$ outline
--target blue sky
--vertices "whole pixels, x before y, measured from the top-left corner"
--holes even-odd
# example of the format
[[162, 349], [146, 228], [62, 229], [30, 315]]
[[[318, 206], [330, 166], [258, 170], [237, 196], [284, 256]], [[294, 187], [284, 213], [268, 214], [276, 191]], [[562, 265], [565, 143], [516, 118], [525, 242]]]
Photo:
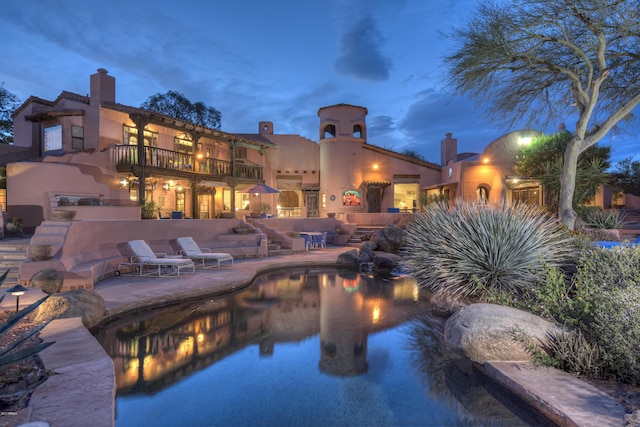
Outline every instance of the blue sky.
[[[273, 121], [275, 133], [298, 134], [318, 141], [318, 108], [343, 102], [367, 107], [368, 143], [400, 151], [411, 148], [438, 164], [440, 142], [448, 131], [458, 140], [459, 151], [479, 151], [491, 141], [516, 128], [506, 129], [488, 121], [472, 101], [451, 95], [446, 86], [446, 70], [441, 58], [453, 48], [442, 33], [464, 24], [475, 5], [475, 0], [188, 0], [112, 0], [100, 3], [83, 0], [10, 0], [3, 3], [0, 19], [0, 38], [4, 40], [0, 81], [22, 101], [31, 95], [53, 100], [63, 90], [84, 94], [89, 92], [89, 75], [103, 67], [117, 79], [116, 101], [137, 107], [153, 94], [176, 90], [193, 102], [200, 101], [222, 112], [222, 130], [233, 133], [258, 133], [258, 121]], [[632, 155], [640, 159], [636, 130], [607, 140], [614, 143], [613, 161]], [[552, 132], [563, 119], [540, 131]], [[572, 130], [575, 125], [566, 119], [567, 129]]]

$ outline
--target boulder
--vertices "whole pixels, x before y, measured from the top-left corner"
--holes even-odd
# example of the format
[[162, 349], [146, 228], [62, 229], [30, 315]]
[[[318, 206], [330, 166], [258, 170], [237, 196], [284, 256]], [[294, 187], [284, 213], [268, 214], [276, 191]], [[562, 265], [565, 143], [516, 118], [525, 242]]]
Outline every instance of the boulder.
[[549, 343], [548, 333], [558, 333], [563, 329], [555, 324], [530, 313], [513, 308], [492, 304], [481, 303], [468, 306], [453, 314], [447, 321], [445, 325], [445, 341], [448, 347], [458, 354], [478, 363], [483, 363], [487, 361], [530, 361], [531, 355], [520, 341], [516, 339], [514, 331], [516, 327], [523, 331], [537, 344], [544, 347]]
[[394, 253], [398, 252], [404, 243], [404, 230], [396, 225], [390, 224], [383, 228], [373, 233], [370, 240], [376, 243], [379, 251]]
[[446, 292], [439, 292], [431, 295], [430, 302], [431, 308], [434, 314], [444, 317], [448, 317], [471, 303], [451, 294]]
[[90, 328], [98, 324], [104, 315], [106, 308], [106, 304], [102, 296], [93, 290], [79, 289], [56, 294], [51, 296], [36, 309], [34, 321], [39, 322], [55, 319], [82, 316], [82, 320], [85, 327]]
[[30, 286], [33, 288], [37, 288], [42, 289], [42, 291], [48, 294], [55, 294], [59, 292], [63, 284], [64, 279], [62, 273], [56, 270], [52, 269], [46, 269], [40, 271], [34, 275], [31, 279]]
[[358, 254], [356, 249], [352, 249], [354, 250], [344, 252], [339, 255], [336, 262], [339, 266], [340, 265], [358, 266]]
[[391, 253], [376, 251], [374, 256], [372, 260], [376, 270], [383, 271], [391, 271], [401, 262], [402, 258], [398, 255]]
[[377, 243], [372, 241], [367, 240], [369, 241], [364, 241], [360, 243], [359, 247], [360, 251], [365, 250], [375, 251], [377, 248]]
[[365, 264], [371, 263], [372, 261], [372, 257], [366, 252], [360, 252], [358, 256], [357, 261], [358, 266]]
[[[361, 245], [359, 253], [359, 257], [361, 257], [365, 256], [369, 259], [363, 262], [369, 262], [374, 259], [375, 253], [374, 249], [371, 249], [371, 245]], [[374, 243], [372, 242], [366, 242], [369, 243]], [[375, 243], [373, 245], [377, 246]]]

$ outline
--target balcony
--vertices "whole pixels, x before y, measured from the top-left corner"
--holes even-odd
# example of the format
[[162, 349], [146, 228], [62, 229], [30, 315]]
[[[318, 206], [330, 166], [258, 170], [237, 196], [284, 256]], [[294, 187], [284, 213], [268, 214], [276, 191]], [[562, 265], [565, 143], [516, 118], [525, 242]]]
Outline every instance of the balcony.
[[[260, 182], [263, 178], [263, 167], [241, 163], [232, 164], [231, 162], [223, 160], [206, 158], [200, 159], [193, 155], [154, 147], [144, 147], [146, 161], [144, 165], [148, 172], [159, 173], [167, 175], [172, 174], [185, 177], [218, 178], [237, 178]], [[138, 147], [134, 145], [117, 145], [113, 151], [113, 162], [119, 172], [127, 172], [142, 166], [138, 160]]]

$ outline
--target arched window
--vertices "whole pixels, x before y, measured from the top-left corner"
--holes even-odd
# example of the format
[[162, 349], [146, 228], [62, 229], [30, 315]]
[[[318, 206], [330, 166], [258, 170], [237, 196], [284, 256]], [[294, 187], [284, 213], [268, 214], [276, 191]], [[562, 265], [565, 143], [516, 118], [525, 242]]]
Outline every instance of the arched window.
[[356, 138], [361, 138], [363, 137], [362, 128], [360, 125], [354, 125], [353, 128], [353, 134], [352, 136]]
[[331, 124], [325, 126], [323, 134], [323, 138], [332, 138], [336, 136], [336, 130], [335, 125]]
[[488, 203], [489, 195], [489, 188], [483, 185], [481, 185], [476, 188], [477, 202], [480, 204], [486, 204]]

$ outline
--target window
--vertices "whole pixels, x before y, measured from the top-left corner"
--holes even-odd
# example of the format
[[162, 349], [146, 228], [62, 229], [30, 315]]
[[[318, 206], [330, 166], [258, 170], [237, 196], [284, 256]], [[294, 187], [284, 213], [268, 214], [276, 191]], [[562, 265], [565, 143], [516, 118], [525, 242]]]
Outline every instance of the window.
[[512, 198], [513, 204], [522, 203], [526, 203], [540, 206], [539, 187], [528, 187], [526, 188], [512, 189]]
[[[133, 145], [137, 145], [137, 129], [135, 126], [131, 126], [123, 125], [123, 138], [124, 144]], [[144, 132], [144, 145], [146, 146], [157, 147], [158, 137], [158, 133], [145, 129]]]
[[72, 133], [72, 149], [75, 150], [83, 150], [84, 148], [84, 128], [79, 126], [73, 126], [71, 127]]
[[176, 211], [185, 212], [185, 194], [184, 192], [176, 191]]
[[487, 204], [488, 202], [489, 190], [486, 186], [478, 186], [476, 190], [477, 200], [478, 204]]
[[62, 128], [61, 124], [56, 126], [48, 127], [44, 129], [44, 151], [47, 152], [51, 151], [62, 150], [63, 146], [62, 143]]
[[176, 151], [181, 153], [190, 154], [192, 153], [193, 145], [193, 143], [188, 135], [185, 135], [185, 136], [181, 138], [177, 137], [174, 138], [174, 142], [175, 150]]
[[345, 191], [343, 194], [343, 205], [348, 206], [360, 206], [361, 204], [361, 199], [360, 192], [356, 190], [348, 190], [350, 191]]
[[401, 183], [394, 183], [394, 208], [399, 208], [401, 212], [416, 212], [418, 202], [419, 182], [411, 183]]
[[336, 130], [335, 125], [331, 124], [330, 124], [326, 126], [325, 127], [323, 133], [323, 138], [332, 138], [336, 136]]

